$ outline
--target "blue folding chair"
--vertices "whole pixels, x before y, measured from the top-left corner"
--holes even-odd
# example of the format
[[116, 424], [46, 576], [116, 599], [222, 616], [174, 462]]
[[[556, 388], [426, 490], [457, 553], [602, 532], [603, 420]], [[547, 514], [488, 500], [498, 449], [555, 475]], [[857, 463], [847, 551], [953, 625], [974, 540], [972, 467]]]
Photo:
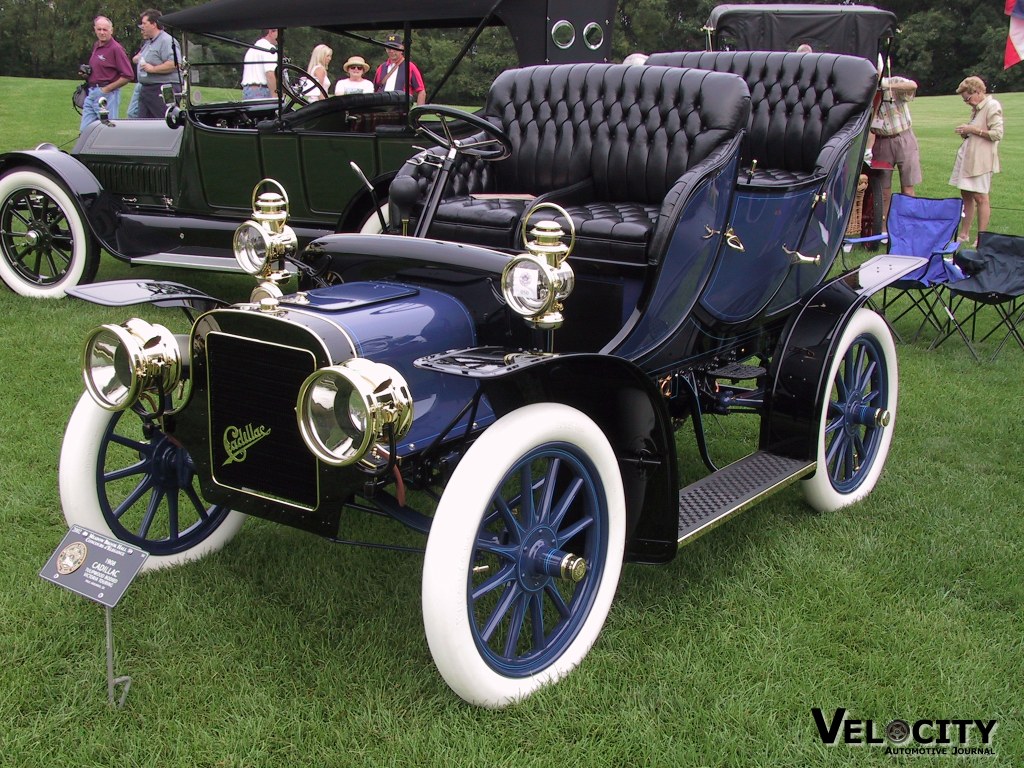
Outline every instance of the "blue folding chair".
[[[956, 235], [961, 219], [963, 204], [960, 198], [935, 199], [914, 197], [897, 193], [892, 195], [887, 222], [887, 231], [877, 235], [843, 240], [845, 244], [852, 245], [871, 242], [887, 242], [889, 254], [917, 256], [928, 259], [928, 263], [883, 290], [879, 310], [886, 319], [898, 340], [903, 341], [892, 325], [911, 312], [919, 312], [923, 317], [912, 339], [916, 339], [928, 324], [939, 333], [946, 332], [947, 316], [938, 312], [939, 307], [946, 309], [940, 290], [944, 285], [963, 279], [964, 274], [951, 258], [959, 246]], [[904, 296], [909, 299], [909, 306], [893, 307]], [[888, 317], [886, 313], [901, 310], [893, 317]]]

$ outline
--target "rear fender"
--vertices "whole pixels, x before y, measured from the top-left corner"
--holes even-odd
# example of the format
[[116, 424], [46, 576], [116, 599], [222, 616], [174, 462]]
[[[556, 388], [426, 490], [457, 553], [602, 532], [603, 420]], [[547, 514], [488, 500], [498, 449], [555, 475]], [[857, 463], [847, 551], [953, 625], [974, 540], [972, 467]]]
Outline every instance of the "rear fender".
[[16, 167], [28, 167], [54, 177], [62, 183], [76, 200], [83, 211], [87, 223], [92, 233], [108, 251], [117, 254], [114, 237], [120, 203], [104, 190], [100, 183], [88, 168], [75, 157], [54, 147], [10, 152], [0, 156], [0, 174]]
[[[655, 384], [640, 368], [616, 356], [589, 354], [572, 355], [508, 354], [496, 348], [442, 354], [416, 363], [462, 377], [478, 378], [482, 390], [497, 417], [534, 402], [557, 402], [576, 408], [588, 416], [602, 429], [617, 456], [626, 496], [627, 520], [626, 558], [631, 561], [666, 562], [675, 555], [678, 524], [678, 476], [673, 429], [667, 407]], [[472, 365], [460, 365], [458, 359], [474, 361]]]
[[782, 334], [768, 373], [771, 385], [760, 435], [760, 448], [772, 453], [808, 460], [814, 459], [817, 451], [818, 419], [827, 389], [826, 377], [836, 353], [836, 345], [853, 314], [867, 302], [871, 295], [923, 265], [927, 260], [914, 257], [881, 255], [826, 283], [794, 312]]

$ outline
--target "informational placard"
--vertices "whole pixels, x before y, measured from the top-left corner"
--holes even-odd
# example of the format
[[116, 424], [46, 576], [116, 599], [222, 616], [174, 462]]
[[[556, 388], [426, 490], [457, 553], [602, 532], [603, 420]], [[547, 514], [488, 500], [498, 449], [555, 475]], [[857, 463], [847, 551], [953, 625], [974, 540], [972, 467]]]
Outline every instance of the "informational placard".
[[40, 577], [109, 608], [114, 607], [142, 567], [149, 554], [145, 551], [119, 540], [76, 525], [71, 527], [40, 573]]

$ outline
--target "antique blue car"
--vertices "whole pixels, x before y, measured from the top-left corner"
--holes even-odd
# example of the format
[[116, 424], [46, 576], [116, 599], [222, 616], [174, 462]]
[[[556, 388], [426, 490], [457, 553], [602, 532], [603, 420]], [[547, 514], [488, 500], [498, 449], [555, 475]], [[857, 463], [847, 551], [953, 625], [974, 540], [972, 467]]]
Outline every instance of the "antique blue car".
[[[877, 485], [888, 455], [897, 413], [897, 361], [891, 331], [867, 303], [872, 294], [921, 265], [921, 259], [881, 255], [850, 271], [834, 270], [851, 210], [878, 73], [868, 58], [827, 53], [717, 51], [657, 53], [645, 66], [585, 63], [524, 67], [499, 74], [480, 114], [431, 105], [412, 109], [411, 121], [433, 145], [408, 160], [389, 187], [390, 234], [331, 234], [301, 246], [287, 219], [293, 190], [269, 177], [254, 186], [250, 216], [234, 233], [235, 258], [258, 282], [249, 301], [231, 305], [179, 284], [138, 280], [71, 288], [69, 294], [101, 304], [183, 307], [193, 320], [187, 336], [138, 318], [100, 326], [87, 337], [82, 365], [86, 389], [67, 427], [60, 462], [61, 498], [66, 519], [147, 549], [150, 569], [178, 564], [225, 546], [249, 514], [336, 539], [342, 518], [364, 512], [392, 517], [425, 538], [421, 609], [429, 649], [446, 684], [469, 703], [500, 708], [565, 675], [582, 661], [603, 627], [624, 562], [666, 563], [686, 544], [781, 488], [800, 481], [811, 508], [830, 512], [864, 498]], [[752, 413], [761, 426], [745, 458], [719, 468], [705, 438], [706, 419]], [[683, 484], [676, 443], [679, 429], [691, 429], [707, 472], [696, 482]], [[295, 292], [288, 281], [325, 262], [331, 277]]]

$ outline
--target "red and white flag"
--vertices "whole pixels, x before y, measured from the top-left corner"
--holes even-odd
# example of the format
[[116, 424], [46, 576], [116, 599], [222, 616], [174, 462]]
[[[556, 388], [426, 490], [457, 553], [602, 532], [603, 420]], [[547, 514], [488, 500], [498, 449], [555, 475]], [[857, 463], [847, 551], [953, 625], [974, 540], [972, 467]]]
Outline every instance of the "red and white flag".
[[1024, 0], [1005, 0], [1005, 12], [1010, 18], [1009, 28], [1004, 57], [1004, 70], [1024, 60]]

